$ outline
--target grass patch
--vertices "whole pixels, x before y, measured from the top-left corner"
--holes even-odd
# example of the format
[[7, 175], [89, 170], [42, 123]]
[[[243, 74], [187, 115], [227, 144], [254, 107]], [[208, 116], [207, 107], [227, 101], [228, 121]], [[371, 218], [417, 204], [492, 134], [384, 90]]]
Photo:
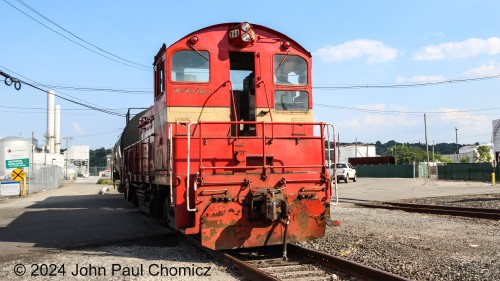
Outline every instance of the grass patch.
[[112, 179], [108, 178], [100, 178], [99, 180], [98, 178], [97, 184], [99, 184], [112, 185], [113, 183]]

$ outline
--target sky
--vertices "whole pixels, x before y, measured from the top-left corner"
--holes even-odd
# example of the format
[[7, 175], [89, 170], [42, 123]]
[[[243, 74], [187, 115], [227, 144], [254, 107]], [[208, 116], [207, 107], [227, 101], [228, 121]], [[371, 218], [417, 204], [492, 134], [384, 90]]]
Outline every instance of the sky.
[[[218, 23], [246, 21], [265, 26], [288, 35], [309, 51], [313, 57], [312, 75], [314, 120], [335, 124], [340, 142], [382, 143], [392, 140], [405, 143], [425, 142], [425, 114], [429, 144], [441, 142], [467, 144], [492, 142], [492, 121], [500, 117], [500, 1], [473, 0], [367, 1], [169, 1], [66, 1], [0, 0], [0, 17], [2, 24], [0, 43], [0, 70], [6, 73], [43, 89], [55, 89], [57, 102], [61, 107], [61, 125], [62, 149], [68, 145], [88, 145], [91, 149], [112, 148], [125, 125], [124, 117], [93, 110], [81, 105], [85, 104], [123, 115], [130, 108], [149, 107], [153, 102], [153, 74], [150, 69], [155, 55], [163, 44], [169, 45], [191, 32]], [[40, 144], [45, 144], [47, 94], [24, 83], [19, 90], [0, 82], [0, 137], [15, 136], [30, 138], [33, 134]]]

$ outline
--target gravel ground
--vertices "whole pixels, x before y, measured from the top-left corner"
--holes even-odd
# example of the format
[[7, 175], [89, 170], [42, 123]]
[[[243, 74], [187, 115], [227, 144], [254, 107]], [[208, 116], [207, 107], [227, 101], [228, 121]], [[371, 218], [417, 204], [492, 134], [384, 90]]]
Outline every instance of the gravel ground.
[[[326, 236], [318, 240], [301, 244], [302, 246], [339, 256], [416, 280], [500, 280], [500, 221], [432, 215], [377, 209], [361, 208], [347, 203], [332, 207], [332, 219], [339, 219], [342, 226], [328, 226]], [[162, 240], [114, 245], [76, 250], [35, 251], [22, 259], [0, 262], [0, 280], [64, 280], [69, 278], [76, 280], [148, 280], [161, 278], [165, 280], [243, 280], [240, 276], [225, 264], [217, 261], [185, 241], [176, 241], [180, 236], [172, 236], [174, 242], [168, 245]], [[439, 197], [403, 201], [414, 203], [452, 205], [476, 207], [499, 208], [500, 194], [487, 194], [485, 195]], [[26, 273], [18, 277], [14, 271], [19, 270], [18, 263], [26, 267]], [[81, 270], [73, 277], [77, 264]], [[55, 276], [42, 276], [52, 272]], [[36, 272], [40, 276], [30, 276]], [[63, 265], [65, 273], [61, 271]]]
[[461, 207], [482, 208], [500, 209], [500, 194], [477, 194], [479, 195], [459, 196], [433, 197], [427, 198], [405, 200], [401, 200], [400, 202], [417, 204], [436, 205], [440, 205]]
[[379, 209], [359, 208], [351, 204], [343, 204], [332, 208], [332, 219], [338, 219], [342, 222], [339, 227], [332, 226], [328, 227], [325, 237], [316, 241], [303, 243], [305, 247], [322, 251], [416, 280], [500, 280], [500, 221], [442, 216], [412, 213]]
[[[236, 273], [227, 268], [225, 264], [218, 262], [189, 243], [182, 241], [167, 246], [164, 241], [150, 241], [76, 250], [51, 250], [30, 255], [24, 259], [0, 263], [0, 280], [7, 280], [135, 280], [154, 280], [158, 279], [167, 280], [224, 280], [242, 280]], [[19, 263], [25, 267], [26, 273], [21, 276], [17, 276], [14, 271], [19, 269]], [[32, 272], [39, 276], [31, 276]], [[54, 276], [47, 276], [52, 272]], [[65, 273], [61, 270], [63, 266]], [[176, 235], [173, 239], [178, 239]], [[79, 270], [75, 270], [78, 265]]]

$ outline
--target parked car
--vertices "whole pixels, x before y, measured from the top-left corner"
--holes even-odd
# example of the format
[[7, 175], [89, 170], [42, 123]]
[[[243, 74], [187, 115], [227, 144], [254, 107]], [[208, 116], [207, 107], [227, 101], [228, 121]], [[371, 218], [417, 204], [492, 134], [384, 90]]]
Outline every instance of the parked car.
[[355, 169], [354, 168], [350, 163], [341, 162], [336, 164], [336, 169], [337, 179], [338, 181], [342, 180], [346, 183], [348, 183], [349, 178], [350, 179], [354, 182], [356, 182], [357, 178], [357, 174]]

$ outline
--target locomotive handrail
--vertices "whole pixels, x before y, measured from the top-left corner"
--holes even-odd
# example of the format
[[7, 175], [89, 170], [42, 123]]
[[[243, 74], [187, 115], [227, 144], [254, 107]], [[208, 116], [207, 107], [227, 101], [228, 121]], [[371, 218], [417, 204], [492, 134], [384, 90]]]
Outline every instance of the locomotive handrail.
[[[186, 182], [187, 180], [186, 193], [186, 201], [187, 211], [194, 212], [196, 211], [196, 208], [190, 208], [189, 192], [190, 186], [190, 158], [191, 138], [191, 125], [196, 124], [198, 124], [198, 122], [193, 122], [188, 124], [187, 131], [187, 177]], [[196, 192], [197, 188], [196, 181], [194, 183], [194, 194], [196, 198]]]
[[173, 207], [175, 206], [175, 203], [173, 199], [173, 136], [172, 138], [173, 129], [172, 124], [169, 124], [168, 128], [168, 132], [169, 136], [168, 135], [169, 147], [169, 156], [168, 154], [169, 160], [169, 179], [170, 197], [170, 206]]
[[[336, 167], [337, 154], [336, 141], [336, 129], [334, 125], [330, 123], [326, 123], [325, 127], [327, 131], [328, 155], [328, 160], [327, 162], [329, 166], [328, 169], [330, 172], [330, 176], [332, 176], [333, 174], [334, 184], [332, 180], [330, 182], [331, 197], [333, 197], [333, 189], [335, 192], [335, 203], [331, 205], [338, 205], [339, 201], [338, 193], [337, 176], [335, 167]], [[333, 160], [333, 167], [335, 168], [332, 168], [332, 164], [330, 152], [330, 128], [332, 128], [333, 132], [334, 155]]]
[[[186, 206], [188, 211], [192, 212], [196, 212], [196, 207], [191, 207], [190, 199], [191, 179], [191, 125], [200, 125], [199, 131], [198, 133], [200, 138], [203, 138], [202, 133], [202, 125], [216, 125], [223, 124], [227, 125], [238, 124], [254, 124], [262, 126], [262, 136], [257, 137], [262, 139], [262, 154], [265, 157], [267, 137], [266, 136], [266, 125], [276, 126], [277, 125], [299, 125], [320, 126], [321, 130], [321, 136], [296, 136], [298, 137], [285, 136], [271, 137], [274, 139], [313, 139], [324, 140], [325, 128], [327, 129], [327, 139], [329, 144], [331, 140], [330, 128], [332, 127], [334, 143], [335, 141], [335, 128], [332, 124], [328, 124], [321, 122], [273, 122], [251, 121], [205, 121], [201, 122], [189, 122], [187, 128], [187, 157], [186, 161], [187, 165], [186, 170], [187, 175], [186, 192], [186, 198], [187, 202]], [[264, 160], [262, 165], [254, 166], [245, 166], [246, 169], [255, 169], [262, 168], [262, 172], [265, 177], [268, 168], [314, 168], [331, 169], [331, 167], [326, 167], [324, 163], [313, 165], [288, 165], [278, 166], [268, 165]], [[204, 167], [200, 164], [203, 162], [202, 143], [200, 140], [199, 160], [200, 166], [198, 171], [199, 176], [203, 177], [203, 170], [213, 170], [220, 169], [233, 170], [242, 169], [242, 167], [220, 166]], [[221, 136], [220, 138], [238, 139], [242, 137], [237, 135], [238, 136]], [[194, 182], [193, 186], [194, 190], [194, 196], [197, 196], [196, 192], [198, 187], [197, 182]], [[335, 195], [338, 205], [338, 189], [335, 181]], [[324, 142], [321, 142], [323, 160], [325, 155]], [[332, 195], [333, 189], [333, 184], [330, 178], [330, 195]], [[331, 157], [329, 152], [328, 155], [328, 160], [331, 164]], [[208, 137], [211, 138], [219, 138], [217, 137]], [[331, 175], [335, 173], [330, 173]]]

